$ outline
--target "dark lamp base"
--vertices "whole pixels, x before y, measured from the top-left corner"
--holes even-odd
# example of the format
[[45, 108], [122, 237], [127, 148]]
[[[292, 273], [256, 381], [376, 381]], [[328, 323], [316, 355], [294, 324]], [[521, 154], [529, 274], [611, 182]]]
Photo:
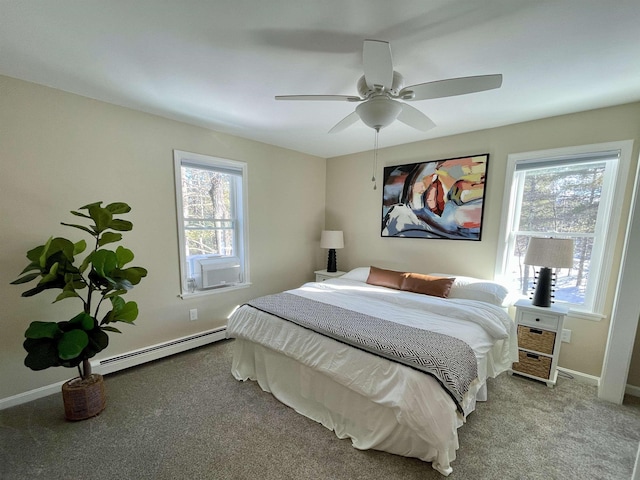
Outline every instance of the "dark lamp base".
[[552, 302], [551, 300], [552, 296], [552, 286], [553, 282], [552, 277], [552, 269], [543, 266], [539, 271], [534, 295], [532, 301], [532, 305], [542, 307], [550, 307]]
[[337, 272], [337, 265], [336, 250], [334, 249], [329, 249], [328, 257], [327, 272], [329, 272], [333, 273]]

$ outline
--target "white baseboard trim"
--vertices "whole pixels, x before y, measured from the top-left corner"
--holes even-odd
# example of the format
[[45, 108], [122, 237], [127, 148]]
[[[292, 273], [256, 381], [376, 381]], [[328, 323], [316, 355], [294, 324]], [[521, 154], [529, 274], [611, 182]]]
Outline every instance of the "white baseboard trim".
[[625, 389], [625, 393], [632, 396], [639, 397], [640, 397], [640, 387], [627, 384]]
[[[585, 383], [599, 387], [600, 377], [598, 377], [580, 372], [571, 370], [563, 367], [558, 367], [558, 370], [564, 372], [569, 375], [575, 378], [575, 380], [580, 382]], [[640, 397], [640, 387], [627, 384], [625, 389], [625, 393], [636, 397]]]
[[15, 406], [57, 393], [60, 393], [62, 386], [66, 380], [41, 387], [22, 393], [13, 396], [0, 399], [0, 410], [1, 410]]
[[591, 385], [599, 386], [600, 378], [592, 375], [572, 370], [563, 367], [559, 367], [556, 369], [560, 372], [563, 372], [572, 377], [577, 381]]
[[[216, 329], [209, 330], [136, 350], [123, 354], [91, 362], [92, 371], [103, 375], [138, 365], [222, 340], [226, 338], [226, 326]], [[46, 396], [60, 392], [64, 381], [55, 383], [9, 397], [0, 399], [0, 410], [23, 404]]]

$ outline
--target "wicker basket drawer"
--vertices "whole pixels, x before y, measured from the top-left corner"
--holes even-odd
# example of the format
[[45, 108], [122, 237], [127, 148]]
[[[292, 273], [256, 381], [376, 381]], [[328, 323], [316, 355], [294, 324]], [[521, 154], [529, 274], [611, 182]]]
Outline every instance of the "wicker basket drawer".
[[539, 378], [550, 379], [551, 358], [523, 351], [519, 351], [519, 362], [513, 363], [512, 367], [514, 371], [525, 373]]
[[552, 354], [557, 333], [527, 326], [519, 325], [518, 328], [518, 344], [520, 348], [522, 348], [548, 354]]

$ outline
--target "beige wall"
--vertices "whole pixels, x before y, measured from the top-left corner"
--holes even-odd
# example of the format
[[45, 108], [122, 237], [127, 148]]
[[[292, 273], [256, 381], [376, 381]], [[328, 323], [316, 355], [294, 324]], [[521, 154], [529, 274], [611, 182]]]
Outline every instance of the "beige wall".
[[[378, 179], [382, 179], [383, 166], [485, 153], [490, 153], [486, 191], [485, 210], [481, 242], [463, 241], [380, 238], [381, 210], [381, 189], [373, 191], [370, 179], [373, 158], [372, 151], [328, 159], [327, 164], [327, 228], [345, 230], [345, 248], [340, 251], [340, 266], [342, 270], [371, 264], [394, 269], [424, 272], [441, 272], [492, 278], [495, 269], [498, 235], [503, 197], [507, 155], [514, 153], [632, 139], [634, 143], [631, 172], [635, 172], [640, 140], [640, 103], [557, 117], [382, 149], [379, 153]], [[560, 366], [600, 377], [610, 318], [598, 322], [570, 317], [564, 326], [572, 330], [571, 344], [562, 343]], [[618, 236], [617, 253], [605, 312], [610, 315], [627, 217], [624, 214], [620, 232], [613, 232]], [[628, 382], [640, 386], [640, 353], [637, 341]], [[620, 194], [625, 196], [624, 209], [628, 212], [634, 178], [629, 178], [627, 184], [617, 187]], [[384, 129], [380, 133], [380, 142], [384, 145]]]
[[[26, 265], [25, 250], [45, 241], [49, 235], [82, 235], [58, 223], [73, 219], [67, 212], [91, 201], [126, 201], [134, 208], [128, 218], [134, 222], [134, 231], [125, 234], [124, 244], [136, 253], [135, 264], [148, 268], [150, 274], [127, 298], [138, 302], [141, 314], [134, 327], [123, 326], [123, 335], [111, 334], [111, 345], [100, 357], [109, 356], [223, 325], [232, 308], [249, 298], [293, 287], [313, 278], [312, 271], [325, 265], [327, 253], [319, 248], [318, 239], [325, 220], [325, 178], [326, 174], [326, 228], [344, 229], [346, 246], [338, 252], [338, 265], [343, 270], [373, 263], [400, 269], [461, 272], [489, 278], [493, 275], [504, 184], [504, 166], [509, 153], [628, 139], [635, 140], [633, 162], [637, 159], [640, 140], [640, 107], [638, 103], [389, 148], [380, 152], [379, 179], [383, 166], [486, 152], [491, 154], [482, 242], [380, 238], [380, 189], [373, 191], [369, 176], [373, 159], [370, 152], [326, 160], [223, 134], [0, 76], [0, 160], [3, 166], [0, 181], [0, 367], [0, 399], [70, 378], [75, 372], [63, 368], [34, 372], [22, 365], [25, 353], [21, 346], [24, 330], [31, 320], [61, 320], [78, 312], [78, 305], [69, 299], [51, 306], [53, 292], [26, 299], [19, 296], [24, 287], [8, 285]], [[173, 175], [173, 148], [243, 161], [249, 164], [249, 232], [252, 288], [188, 300], [178, 299], [179, 282]], [[566, 326], [573, 331], [571, 344], [563, 344], [561, 366], [599, 376], [609, 322], [569, 319]], [[628, 383], [640, 386], [640, 340], [636, 342]], [[198, 307], [200, 320], [188, 321], [188, 310]], [[624, 188], [628, 209], [632, 178]]]
[[[137, 254], [133, 264], [147, 267], [150, 275], [126, 297], [139, 303], [140, 314], [135, 326], [123, 325], [123, 335], [111, 334], [111, 346], [97, 358], [109, 356], [224, 325], [228, 314], [238, 304], [253, 297], [294, 287], [313, 278], [313, 272], [323, 261], [318, 236], [324, 224], [326, 160], [234, 137], [9, 78], [0, 76], [0, 157], [2, 164], [0, 183], [0, 367], [0, 399], [75, 376], [75, 370], [60, 368], [34, 372], [24, 366], [23, 333], [31, 320], [67, 320], [81, 309], [72, 298], [51, 306], [55, 293], [49, 292], [30, 298], [19, 297], [26, 287], [9, 285], [27, 264], [26, 250], [45, 242], [50, 234], [80, 239], [81, 231], [61, 226], [60, 222], [75, 219], [68, 212], [92, 201], [125, 201], [132, 206], [133, 231], [125, 234], [123, 244]], [[249, 192], [249, 239], [252, 288], [187, 300], [178, 299], [179, 280], [172, 149], [177, 149], [248, 162]], [[190, 308], [198, 308], [199, 321], [188, 321]]]

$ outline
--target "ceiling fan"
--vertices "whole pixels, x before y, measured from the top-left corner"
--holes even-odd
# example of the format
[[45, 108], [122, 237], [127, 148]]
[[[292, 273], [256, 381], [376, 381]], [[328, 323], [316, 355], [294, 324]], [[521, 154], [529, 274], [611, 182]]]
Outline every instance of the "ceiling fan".
[[403, 76], [394, 70], [389, 42], [377, 40], [365, 40], [363, 48], [363, 65], [364, 75], [356, 82], [359, 96], [345, 95], [291, 95], [275, 96], [276, 100], [342, 101], [359, 103], [355, 111], [336, 124], [328, 133], [335, 133], [341, 131], [353, 124], [359, 119], [377, 132], [397, 120], [421, 131], [426, 131], [435, 127], [435, 123], [420, 111], [404, 102], [432, 99], [478, 92], [499, 88], [502, 83], [502, 74], [497, 74], [454, 78], [413, 85], [405, 87]]

